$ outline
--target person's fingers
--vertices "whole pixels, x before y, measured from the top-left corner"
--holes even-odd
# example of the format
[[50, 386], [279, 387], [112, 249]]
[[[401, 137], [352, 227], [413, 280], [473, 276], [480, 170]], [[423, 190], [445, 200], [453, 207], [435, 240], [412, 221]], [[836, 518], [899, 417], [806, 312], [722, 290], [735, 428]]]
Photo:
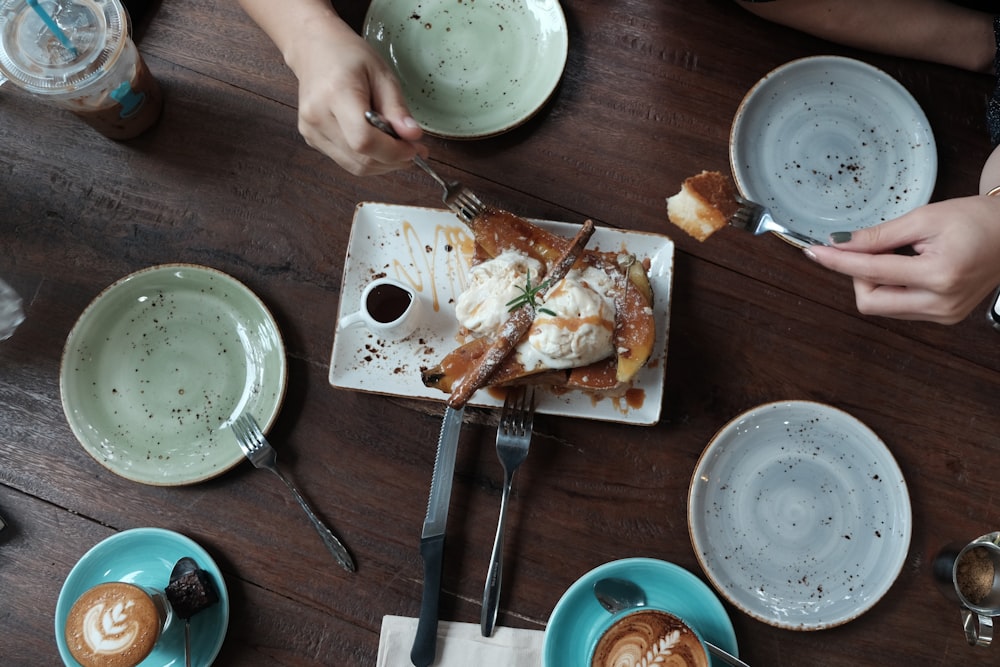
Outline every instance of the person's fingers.
[[934, 322], [948, 325], [958, 323], [966, 317], [967, 311], [929, 290], [891, 285], [878, 285], [855, 279], [854, 284], [857, 311], [866, 315], [873, 315], [905, 320]]
[[423, 131], [417, 121], [413, 118], [405, 104], [400, 102], [393, 104], [380, 104], [376, 103], [376, 108], [381, 110], [382, 115], [389, 121], [394, 129], [401, 139], [411, 142], [419, 141], [423, 135]]
[[907, 218], [897, 218], [878, 225], [849, 232], [835, 232], [830, 235], [830, 239], [835, 247], [856, 252], [871, 253], [881, 253], [890, 252], [913, 244], [921, 239], [921, 233]]
[[[1000, 275], [997, 268], [996, 249], [1000, 247], [1000, 225], [996, 224], [1000, 201], [985, 196], [972, 196], [929, 204], [918, 208], [897, 219], [851, 234], [850, 240], [839, 234], [832, 235], [833, 247], [815, 246], [805, 249], [806, 255], [825, 267], [854, 278], [858, 310], [862, 313], [951, 324], [961, 321], [993, 290]], [[907, 245], [914, 254], [902, 256], [897, 249]]]
[[[407, 105], [401, 89], [395, 77], [390, 75], [376, 77], [372, 89], [372, 100], [373, 108], [381, 114], [392, 126], [401, 139], [413, 143], [417, 142], [423, 137], [423, 131], [418, 122], [413, 118]], [[426, 147], [416, 144], [417, 152], [426, 158], [427, 152]]]
[[365, 118], [365, 113], [370, 107], [369, 96], [357, 90], [345, 90], [332, 103], [326, 115], [312, 128], [311, 145], [325, 153], [354, 175], [375, 175], [407, 167], [418, 151], [417, 147], [407, 141], [396, 139], [373, 127]]
[[950, 206], [949, 202], [939, 202], [916, 208], [897, 218], [865, 228], [852, 231], [833, 232], [829, 237], [835, 247], [857, 252], [876, 253], [887, 253], [901, 248], [918, 247], [934, 237], [940, 230], [941, 219], [949, 216]]
[[914, 256], [891, 254], [871, 254], [839, 249], [842, 247], [811, 246], [806, 254], [812, 259], [829, 269], [878, 285], [900, 285], [923, 286], [923, 280], [927, 278], [926, 269], [922, 267], [919, 256]]
[[[345, 138], [344, 130], [330, 113], [327, 121], [320, 125], [312, 125], [300, 122], [299, 130], [308, 145], [326, 155], [348, 172], [357, 176], [370, 176], [383, 174], [409, 165], [407, 158], [397, 162], [386, 162], [372, 155], [378, 152], [370, 146], [365, 145], [364, 140], [352, 146]], [[390, 145], [400, 143], [375, 131], [370, 139], [373, 143], [384, 139]], [[355, 130], [349, 128], [345, 131], [357, 139], [359, 135]], [[363, 128], [360, 132], [368, 132], [370, 128]]]
[[854, 285], [855, 297], [857, 310], [862, 314], [871, 315], [877, 315], [902, 319], [912, 319], [913, 315], [922, 311], [922, 307], [926, 307], [928, 293], [904, 287], [889, 285], [880, 285], [860, 279], [854, 279]]

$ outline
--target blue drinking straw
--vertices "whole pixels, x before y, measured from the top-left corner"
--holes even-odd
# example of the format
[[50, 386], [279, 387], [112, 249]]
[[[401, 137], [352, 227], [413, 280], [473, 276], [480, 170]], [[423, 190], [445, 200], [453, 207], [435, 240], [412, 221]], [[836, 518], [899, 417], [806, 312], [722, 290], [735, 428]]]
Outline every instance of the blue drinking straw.
[[28, 5], [34, 10], [53, 34], [65, 48], [71, 52], [74, 57], [78, 54], [77, 50], [63, 30], [58, 25], [54, 20], [39, 4], [38, 0], [26, 0]]

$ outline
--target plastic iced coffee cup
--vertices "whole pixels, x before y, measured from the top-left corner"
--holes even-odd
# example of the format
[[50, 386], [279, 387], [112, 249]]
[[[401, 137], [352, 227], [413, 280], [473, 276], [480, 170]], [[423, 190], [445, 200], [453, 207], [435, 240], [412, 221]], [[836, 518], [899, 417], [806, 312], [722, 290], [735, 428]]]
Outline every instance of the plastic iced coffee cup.
[[[130, 36], [128, 14], [118, 0], [39, 0], [40, 11], [29, 6], [26, 0], [0, 0], [0, 76], [41, 99], [71, 111], [107, 137], [120, 140], [136, 137], [155, 123], [162, 109], [162, 94], [157, 82], [150, 73]], [[63, 34], [58, 36], [42, 15], [46, 14]]]

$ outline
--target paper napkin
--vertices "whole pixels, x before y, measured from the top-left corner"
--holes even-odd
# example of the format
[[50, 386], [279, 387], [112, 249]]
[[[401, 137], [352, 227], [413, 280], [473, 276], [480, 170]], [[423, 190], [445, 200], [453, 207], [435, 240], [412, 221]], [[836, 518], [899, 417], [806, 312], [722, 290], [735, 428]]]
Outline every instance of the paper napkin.
[[[467, 667], [472, 664], [478, 667], [541, 667], [543, 631], [520, 629], [497, 626], [492, 637], [482, 637], [479, 624], [439, 621], [438, 626], [437, 657], [435, 667]], [[377, 662], [377, 667], [413, 667], [409, 657], [419, 619], [388, 615], [383, 617]]]

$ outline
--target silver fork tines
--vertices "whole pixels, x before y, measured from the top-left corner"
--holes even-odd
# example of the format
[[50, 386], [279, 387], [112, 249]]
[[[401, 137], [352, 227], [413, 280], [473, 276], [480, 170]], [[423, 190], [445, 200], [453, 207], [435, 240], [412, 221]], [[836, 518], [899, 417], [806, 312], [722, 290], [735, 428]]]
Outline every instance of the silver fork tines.
[[307, 515], [327, 547], [341, 565], [350, 572], [354, 572], [356, 568], [353, 560], [343, 544], [319, 518], [291, 482], [281, 473], [276, 464], [276, 452], [268, 442], [253, 416], [245, 412], [232, 423], [232, 430], [241, 449], [255, 467], [269, 470], [277, 475], [292, 492], [295, 498]]
[[504, 469], [504, 479], [498, 524], [484, 592], [481, 616], [481, 634], [487, 637], [492, 635], [496, 620], [501, 587], [504, 526], [510, 491], [514, 473], [527, 457], [532, 433], [534, 410], [534, 387], [522, 387], [509, 388], [501, 413], [496, 442], [497, 455]]
[[[413, 157], [414, 163], [434, 179], [444, 190], [442, 200], [446, 207], [453, 211], [464, 223], [468, 224], [482, 212], [483, 205], [480, 199], [469, 189], [456, 181], [445, 181], [419, 154]], [[370, 110], [365, 112], [366, 120], [374, 127], [398, 140], [399, 136], [385, 118], [376, 112]]]
[[736, 195], [736, 200], [740, 207], [728, 222], [733, 226], [758, 235], [768, 232], [775, 232], [786, 236], [806, 246], [817, 245], [830, 245], [826, 242], [818, 240], [805, 234], [796, 231], [774, 220], [770, 210], [764, 206]]

